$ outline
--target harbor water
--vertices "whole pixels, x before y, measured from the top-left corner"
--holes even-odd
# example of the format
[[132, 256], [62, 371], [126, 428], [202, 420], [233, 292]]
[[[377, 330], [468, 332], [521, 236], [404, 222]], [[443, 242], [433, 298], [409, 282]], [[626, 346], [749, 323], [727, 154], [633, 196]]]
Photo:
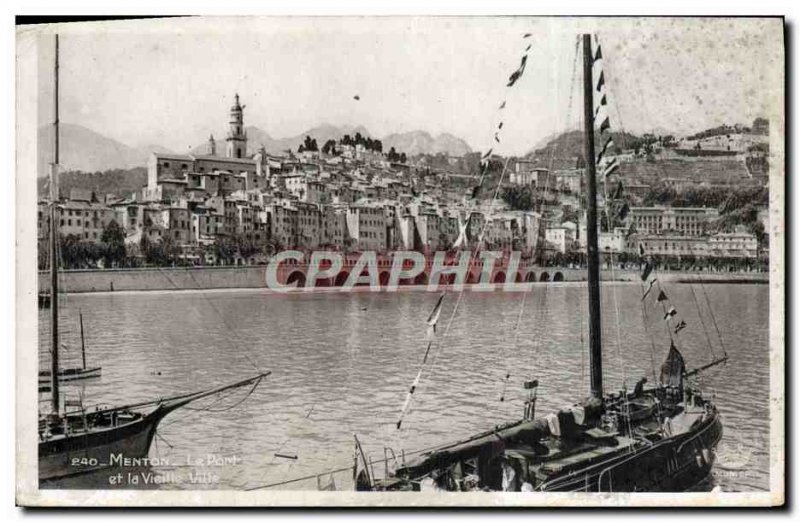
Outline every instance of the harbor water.
[[[270, 485], [286, 489], [317, 489], [319, 483], [351, 489], [354, 439], [357, 434], [378, 478], [384, 475], [384, 455], [403, 457], [522, 416], [524, 380], [539, 379], [537, 415], [545, 415], [585, 397], [588, 389], [588, 334], [585, 284], [531, 284], [527, 292], [481, 292], [447, 293], [437, 330], [437, 340], [402, 430], [395, 429], [405, 395], [418, 370], [426, 347], [425, 322], [439, 295], [433, 292], [264, 294], [261, 290], [173, 291], [75, 294], [62, 298], [62, 366], [80, 365], [79, 311], [83, 312], [88, 366], [102, 365], [102, 378], [64, 387], [68, 399], [81, 399], [86, 406], [120, 405], [204, 389], [249, 377], [261, 369], [273, 372], [246, 400], [247, 388], [220, 399], [211, 398], [174, 412], [161, 423], [149, 454], [154, 462], [141, 474], [150, 478], [121, 487], [184, 489], [247, 489]], [[675, 337], [689, 368], [700, 366], [727, 351], [730, 361], [698, 377], [723, 414], [724, 434], [708, 489], [718, 485], [725, 491], [768, 490], [769, 394], [768, 285], [676, 284], [663, 288], [687, 327]], [[613, 392], [646, 376], [651, 383], [669, 348], [669, 330], [654, 291], [643, 310], [639, 283], [621, 283], [602, 285], [605, 389]], [[46, 484], [58, 488], [114, 488], [108, 473], [99, 472]], [[42, 368], [48, 367], [49, 311], [40, 311], [39, 349]]]

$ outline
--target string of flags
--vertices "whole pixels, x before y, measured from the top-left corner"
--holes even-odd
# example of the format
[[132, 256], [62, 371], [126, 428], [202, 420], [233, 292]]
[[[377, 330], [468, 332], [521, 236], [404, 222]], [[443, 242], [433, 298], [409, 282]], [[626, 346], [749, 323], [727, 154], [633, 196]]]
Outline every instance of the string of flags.
[[[597, 93], [595, 99], [597, 104], [594, 111], [594, 120], [599, 129], [601, 146], [596, 158], [596, 164], [601, 175], [605, 186], [612, 176], [619, 176], [620, 162], [616, 156], [609, 158], [608, 153], [615, 145], [612, 135], [611, 121], [608, 112], [608, 97], [605, 73], [603, 69], [603, 57], [601, 45], [595, 36], [596, 50], [593, 57], [593, 62], [599, 70], [595, 89]], [[642, 303], [646, 300], [654, 288], [658, 287], [656, 302], [661, 304], [664, 314], [663, 318], [669, 325], [678, 312], [674, 306], [667, 307], [669, 298], [658, 282], [658, 278], [654, 276], [654, 265], [646, 255], [644, 244], [639, 243], [639, 254], [644, 260], [640, 277], [643, 284]], [[618, 221], [624, 221], [628, 216], [631, 210], [628, 202], [624, 199], [625, 195], [624, 186], [621, 179], [616, 179], [615, 187], [610, 197], [606, 197], [606, 207], [607, 217], [610, 213], [609, 208], [611, 204], [616, 209], [613, 214]], [[688, 326], [682, 318], [674, 327], [668, 326], [670, 336], [679, 332]], [[636, 232], [635, 224], [631, 223], [628, 227], [626, 234], [626, 239]]]
[[[470, 195], [470, 199], [474, 201], [478, 198], [482, 190], [489, 164], [493, 155], [493, 147], [488, 149], [480, 158], [481, 176], [478, 184], [472, 188]], [[532, 47], [532, 43], [527, 43], [517, 69], [511, 73], [506, 84], [507, 89], [512, 87], [523, 77], [527, 64], [528, 54]], [[468, 211], [466, 218], [462, 220], [459, 217], [459, 235], [452, 248], [458, 248], [467, 246], [469, 238], [469, 228], [472, 212]], [[504, 120], [500, 120], [493, 135], [493, 144], [497, 144], [501, 143], [501, 132], [504, 126]], [[503, 99], [497, 110], [502, 114], [507, 105], [507, 100]], [[521, 37], [526, 40], [532, 37], [533, 33], [526, 33]]]
[[[602, 60], [603, 56], [600, 44], [595, 36], [596, 50], [593, 57], [593, 63], [599, 71], [598, 79], [596, 85], [597, 96], [595, 97], [596, 103], [594, 114], [595, 123], [599, 123], [600, 143], [602, 144], [596, 158], [596, 164], [605, 188], [612, 177], [619, 174], [620, 162], [617, 157], [608, 158], [607, 154], [614, 146], [610, 117], [608, 113], [608, 96]], [[606, 191], [606, 215], [609, 221], [608, 226], [612, 228], [611, 215], [617, 223], [626, 221], [631, 209], [625, 198], [624, 186], [621, 180], [616, 180], [615, 187], [610, 197]], [[635, 226], [631, 222], [626, 232], [626, 240], [635, 233]]]
[[425, 368], [431, 348], [435, 339], [436, 325], [439, 319], [441, 313], [442, 305], [445, 294], [441, 293], [433, 310], [426, 321], [427, 327], [426, 337], [427, 339], [427, 347], [422, 362], [414, 380], [411, 385], [404, 401], [396, 427], [399, 430], [410, 405], [414, 393], [420, 381], [423, 371]]
[[[643, 303], [659, 280], [655, 277], [649, 278], [653, 273], [654, 267], [650, 260], [646, 258], [642, 271], [641, 280], [648, 285], [643, 292], [642, 299]], [[659, 291], [656, 298], [656, 303], [661, 303], [664, 311], [663, 320], [670, 321], [678, 314], [677, 309], [673, 306], [667, 307], [666, 303], [670, 301], [666, 292], [661, 288], [659, 283]], [[670, 335], [679, 333], [688, 326], [687, 322], [682, 318], [673, 328], [668, 327], [668, 331], [671, 331]], [[644, 245], [640, 243], [639, 248], [640, 255], [644, 257], [646, 253]]]

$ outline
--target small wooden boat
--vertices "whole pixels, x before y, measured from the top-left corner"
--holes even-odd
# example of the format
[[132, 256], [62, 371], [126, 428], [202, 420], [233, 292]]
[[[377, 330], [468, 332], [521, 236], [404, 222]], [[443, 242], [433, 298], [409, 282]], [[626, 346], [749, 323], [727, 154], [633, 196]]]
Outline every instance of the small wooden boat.
[[[87, 368], [86, 359], [86, 351], [84, 330], [83, 317], [81, 312], [79, 314], [81, 341], [82, 363], [81, 367], [60, 368], [58, 372], [58, 379], [60, 383], [66, 382], [100, 377], [102, 368], [100, 366]], [[51, 370], [39, 370], [39, 393], [50, 392], [50, 384], [52, 380], [52, 374]]]

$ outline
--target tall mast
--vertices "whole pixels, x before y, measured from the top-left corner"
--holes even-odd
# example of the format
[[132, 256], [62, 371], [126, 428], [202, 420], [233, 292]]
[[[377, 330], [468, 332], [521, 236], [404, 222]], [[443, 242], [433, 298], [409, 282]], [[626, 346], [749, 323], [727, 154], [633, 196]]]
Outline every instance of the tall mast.
[[59, 220], [57, 204], [58, 198], [59, 133], [59, 42], [57, 33], [55, 39], [54, 99], [54, 116], [53, 129], [54, 139], [53, 143], [54, 149], [54, 155], [50, 171], [51, 202], [50, 207], [50, 260], [51, 282], [51, 380], [52, 410], [54, 414], [60, 414], [59, 387], [58, 375], [59, 371], [59, 338], [58, 315], [58, 234]]
[[82, 315], [82, 312], [79, 312], [80, 328], [81, 341], [82, 361], [82, 365], [83, 369], [86, 369], [86, 357], [85, 346], [84, 327]]
[[592, 71], [593, 59], [590, 34], [582, 34], [583, 48], [584, 113], [586, 181], [587, 187], [587, 251], [589, 314], [590, 380], [592, 397], [603, 398], [602, 370], [601, 322], [600, 307], [599, 263], [597, 219], [597, 197], [594, 134], [593, 82]]

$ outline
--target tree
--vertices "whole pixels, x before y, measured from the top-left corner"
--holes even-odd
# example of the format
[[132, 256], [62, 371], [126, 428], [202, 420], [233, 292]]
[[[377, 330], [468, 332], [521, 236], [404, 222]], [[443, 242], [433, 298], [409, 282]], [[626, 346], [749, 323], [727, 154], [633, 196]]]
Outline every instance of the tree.
[[105, 262], [107, 267], [118, 266], [124, 263], [127, 258], [127, 254], [125, 242], [125, 233], [121, 226], [113, 219], [105, 226], [101, 236], [101, 241], [103, 245], [104, 256]]
[[332, 139], [328, 139], [324, 144], [321, 150], [323, 154], [330, 155], [337, 155], [336, 145], [336, 141]]

